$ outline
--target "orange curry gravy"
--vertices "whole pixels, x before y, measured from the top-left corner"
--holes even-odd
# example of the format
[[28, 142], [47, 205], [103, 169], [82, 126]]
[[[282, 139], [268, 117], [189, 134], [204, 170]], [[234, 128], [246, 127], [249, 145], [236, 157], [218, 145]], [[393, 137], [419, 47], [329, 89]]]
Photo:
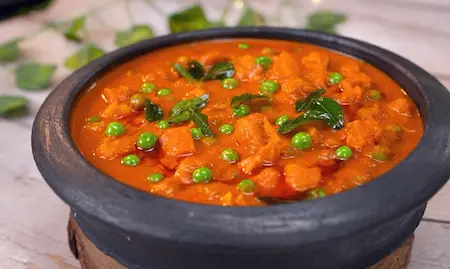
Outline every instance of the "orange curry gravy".
[[[220, 205], [265, 205], [265, 200], [257, 197], [274, 197], [284, 199], [302, 199], [338, 193], [365, 183], [390, 170], [410, 153], [418, 143], [423, 132], [423, 125], [416, 106], [396, 82], [379, 70], [368, 64], [314, 45], [274, 40], [239, 39], [208, 41], [175, 46], [149, 53], [122, 65], [100, 78], [92, 88], [83, 93], [74, 106], [71, 122], [71, 135], [83, 155], [100, 170], [120, 181], [138, 189], [171, 198], [195, 202]], [[145, 96], [163, 109], [164, 119], [170, 118], [170, 111], [177, 102], [209, 93], [209, 103], [200, 111], [208, 116], [209, 125], [215, 136], [194, 140], [189, 130], [197, 126], [190, 121], [164, 129], [158, 128], [157, 123], [144, 120], [144, 111], [133, 111], [130, 106], [130, 96], [139, 92], [143, 82], [152, 82], [157, 88]], [[274, 122], [282, 114], [292, 119], [300, 115], [294, 109], [295, 102], [320, 88], [326, 88], [325, 95], [334, 99], [343, 107], [345, 123], [343, 129], [333, 130], [325, 122], [314, 121], [304, 124], [287, 134], [279, 134]], [[240, 84], [234, 89], [223, 89], [220, 80], [190, 83], [171, 68], [176, 61], [186, 66], [188, 61], [196, 59], [204, 66], [206, 71], [217, 62], [230, 61], [236, 70], [234, 77]], [[269, 101], [252, 101], [249, 105], [251, 114], [239, 118], [233, 115], [230, 103], [231, 97], [247, 93], [258, 94], [261, 83], [269, 79], [274, 80], [280, 85]], [[141, 132], [153, 132], [159, 139], [152, 151], [141, 151], [136, 146], [136, 140]], [[295, 149], [291, 143], [292, 136], [299, 132], [306, 132], [312, 137], [312, 147], [303, 150]], [[212, 179], [206, 183], [195, 183], [192, 178], [193, 171], [200, 167], [208, 167], [212, 172]], [[105, 136], [106, 125], [114, 121], [122, 123], [126, 130], [123, 135], [112, 137]], [[234, 149], [239, 155], [239, 161], [230, 164], [219, 157], [225, 148]], [[346, 160], [336, 158], [336, 149], [344, 144], [352, 149], [353, 156]], [[121, 164], [122, 157], [130, 154], [139, 155], [140, 163], [132, 167]], [[272, 62], [267, 70], [255, 63], [255, 58], [262, 55], [269, 56]], [[236, 187], [243, 179], [249, 179], [255, 184], [251, 191], [244, 192]], [[333, 86], [329, 81], [331, 72], [339, 72], [344, 78]], [[162, 173], [165, 178], [156, 184], [146, 179], [152, 173]], [[232, 124], [235, 130], [230, 134], [222, 134], [218, 128], [224, 124]], [[160, 88], [169, 88], [172, 94], [165, 96], [156, 96]], [[381, 98], [373, 101], [373, 88], [381, 92]], [[91, 116], [99, 116], [99, 121], [92, 123], [86, 121]], [[249, 49], [238, 48], [240, 43], [248, 43]]]

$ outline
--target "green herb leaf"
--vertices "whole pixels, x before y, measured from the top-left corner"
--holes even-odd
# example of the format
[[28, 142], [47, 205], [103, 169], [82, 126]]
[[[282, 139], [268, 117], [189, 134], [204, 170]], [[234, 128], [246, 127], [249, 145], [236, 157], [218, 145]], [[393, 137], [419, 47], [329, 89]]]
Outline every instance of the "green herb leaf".
[[258, 95], [246, 93], [241, 95], [232, 97], [230, 104], [230, 106], [234, 107], [238, 106], [243, 103], [249, 102], [255, 99], [268, 99], [268, 96], [264, 95]]
[[325, 93], [325, 89], [323, 88], [313, 92], [307, 96], [307, 98], [300, 100], [296, 102], [295, 107], [297, 112], [305, 112], [309, 110], [314, 101], [315, 101], [319, 98], [321, 98], [322, 94]]
[[288, 121], [279, 127], [277, 131], [281, 134], [285, 134], [290, 132], [297, 128], [299, 126], [310, 121], [312, 119], [309, 119], [307, 115], [303, 114], [302, 115], [293, 120]]
[[18, 96], [14, 96], [0, 95], [0, 116], [3, 117], [11, 117], [18, 116], [26, 114], [27, 110], [27, 100], [23, 97]]
[[146, 120], [150, 122], [154, 122], [159, 120], [163, 118], [163, 112], [161, 108], [157, 105], [152, 103], [150, 100], [146, 99], [145, 103], [144, 114]]
[[263, 16], [259, 13], [250, 8], [246, 8], [242, 16], [239, 21], [238, 25], [241, 26], [255, 26], [264, 25], [265, 21]]
[[203, 10], [200, 5], [196, 5], [178, 12], [174, 13], [169, 16], [169, 26], [172, 33], [176, 33], [181, 32], [197, 30], [207, 28], [211, 26], [210, 22], [207, 19]]
[[333, 99], [328, 97], [323, 97], [323, 98], [315, 102], [311, 108], [310, 112], [307, 113], [309, 118], [312, 119], [322, 120], [326, 121], [328, 125], [334, 129], [341, 129], [344, 125], [344, 115], [342, 107]]
[[169, 119], [168, 122], [172, 124], [177, 123], [181, 123], [187, 121], [191, 119], [191, 110], [184, 110], [179, 114], [175, 116], [171, 116], [173, 117]]
[[115, 45], [119, 47], [122, 47], [136, 43], [146, 39], [149, 39], [154, 37], [154, 33], [152, 29], [147, 25], [134, 25], [129, 29], [124, 31], [120, 31], [116, 33], [115, 40]]
[[190, 82], [196, 81], [195, 80], [195, 78], [185, 69], [183, 65], [179, 63], [175, 63], [173, 66], [174, 70], [179, 74], [184, 77]]
[[204, 136], [214, 136], [213, 132], [211, 130], [208, 125], [208, 119], [207, 115], [204, 114], [194, 110], [191, 110], [191, 119], [202, 132]]
[[219, 62], [212, 66], [211, 68], [206, 74], [203, 78], [203, 80], [217, 80], [215, 79], [221, 80], [225, 78], [230, 78], [234, 76], [235, 70], [233, 64], [229, 62]]
[[341, 23], [345, 22], [346, 18], [346, 16], [342, 14], [324, 10], [325, 11], [318, 11], [312, 14], [308, 17], [307, 29], [309, 29], [334, 34], [336, 33], [336, 26]]
[[204, 95], [192, 99], [184, 100], [181, 101], [175, 104], [171, 111], [171, 117], [175, 117], [181, 114], [182, 112], [190, 109], [199, 110], [205, 107], [209, 99], [209, 94], [204, 94]]
[[22, 39], [18, 38], [2, 44], [0, 44], [0, 62], [11, 62], [17, 59], [18, 58], [20, 53], [18, 45], [19, 43]]
[[65, 66], [69, 69], [74, 70], [79, 68], [87, 64], [93, 60], [100, 57], [104, 55], [104, 51], [97, 47], [93, 44], [88, 44], [83, 46], [77, 51], [68, 58], [65, 62]]
[[50, 84], [52, 78], [56, 69], [56, 65], [49, 64], [29, 63], [24, 64], [20, 65], [15, 69], [15, 73], [16, 85], [20, 88], [26, 90], [36, 90], [48, 88]]
[[64, 31], [64, 35], [67, 39], [78, 42], [81, 42], [82, 38], [82, 33], [85, 29], [85, 16], [81, 16], [81, 17], [76, 18], [70, 22], [70, 26]]
[[195, 60], [194, 60], [189, 63], [189, 72], [194, 79], [200, 79], [205, 75], [205, 71], [203, 65], [197, 61]]

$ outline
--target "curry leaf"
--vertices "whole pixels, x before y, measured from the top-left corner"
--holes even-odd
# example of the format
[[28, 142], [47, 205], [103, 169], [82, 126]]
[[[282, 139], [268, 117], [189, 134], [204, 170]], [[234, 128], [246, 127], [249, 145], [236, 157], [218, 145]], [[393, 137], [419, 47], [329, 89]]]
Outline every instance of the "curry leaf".
[[24, 64], [20, 65], [15, 69], [15, 76], [17, 87], [26, 90], [36, 90], [48, 88], [52, 78], [56, 69], [56, 65], [49, 64], [29, 63]]
[[308, 95], [305, 99], [297, 101], [295, 105], [296, 111], [299, 112], [305, 112], [309, 110], [314, 101], [321, 97], [324, 92], [325, 94], [325, 89], [323, 88], [318, 90], [317, 90]]
[[280, 126], [277, 131], [281, 134], [285, 134], [290, 132], [297, 128], [299, 126], [310, 121], [311, 120], [305, 113], [296, 118], [297, 119], [291, 120], [289, 121]]
[[206, 74], [203, 78], [203, 80], [213, 80], [217, 79], [221, 80], [225, 78], [230, 78], [234, 75], [235, 71], [233, 64], [229, 62], [218, 62], [210, 68]]
[[115, 40], [115, 45], [119, 47], [122, 47], [136, 43], [146, 39], [149, 39], [154, 37], [154, 33], [152, 29], [147, 25], [134, 25], [129, 29], [124, 31], [120, 31], [116, 33]]
[[173, 116], [168, 120], [170, 124], [174, 123], [181, 123], [187, 121], [191, 119], [191, 111], [189, 110], [185, 110], [183, 111], [177, 115], [175, 116]]
[[307, 28], [313, 30], [325, 32], [333, 34], [336, 33], [336, 29], [335, 29], [338, 24], [345, 22], [346, 18], [346, 16], [342, 14], [324, 10], [322, 11], [318, 11], [310, 15], [308, 18]]
[[67, 68], [72, 70], [77, 69], [87, 64], [93, 60], [104, 55], [104, 51], [99, 48], [93, 44], [88, 44], [83, 46], [77, 51], [73, 54], [65, 61], [65, 65]]
[[264, 95], [258, 95], [246, 93], [241, 95], [232, 97], [230, 104], [230, 106], [235, 107], [243, 103], [249, 102], [255, 99], [268, 99], [268, 96]]
[[157, 105], [152, 103], [150, 100], [146, 99], [145, 104], [144, 114], [147, 121], [152, 122], [159, 120], [163, 118], [163, 112], [161, 108]]
[[263, 25], [265, 22], [264, 17], [259, 13], [258, 13], [250, 8], [246, 8], [242, 16], [239, 21], [238, 25], [241, 26], [256, 26]]
[[204, 114], [194, 110], [191, 110], [191, 119], [202, 132], [204, 136], [212, 136], [214, 135], [208, 125], [208, 119], [207, 115]]
[[205, 74], [205, 72], [204, 68], [202, 64], [195, 60], [194, 60], [190, 62], [188, 66], [189, 66], [188, 70], [191, 75], [194, 79], [198, 79], [202, 78]]
[[202, 29], [210, 27], [210, 23], [207, 19], [203, 10], [200, 5], [196, 5], [178, 12], [174, 13], [169, 16], [169, 26], [172, 33], [175, 33], [189, 31]]
[[19, 56], [20, 52], [19, 50], [18, 43], [23, 39], [18, 38], [2, 44], [0, 44], [0, 62], [10, 62], [16, 60]]
[[190, 82], [196, 81], [195, 80], [195, 78], [190, 74], [188, 70], [185, 69], [183, 65], [179, 63], [175, 63], [173, 66], [174, 70], [180, 75], [184, 77]]
[[191, 109], [197, 110], [201, 109], [205, 107], [209, 99], [209, 94], [205, 94], [201, 96], [192, 99], [184, 100], [183, 100], [175, 104], [171, 111], [171, 116], [174, 117], [179, 115], [184, 111]]
[[82, 33], [85, 29], [85, 16], [81, 16], [81, 17], [76, 18], [70, 22], [70, 26], [64, 31], [64, 36], [68, 39], [73, 41], [80, 42], [82, 39]]
[[0, 116], [5, 117], [10, 117], [22, 115], [26, 113], [27, 109], [27, 101], [24, 97], [16, 96], [0, 95]]
[[311, 108], [311, 112], [309, 116], [312, 120], [313, 115], [317, 119], [326, 121], [328, 125], [334, 129], [341, 129], [344, 125], [344, 115], [342, 107], [333, 99], [328, 97], [323, 97], [320, 101], [316, 101]]

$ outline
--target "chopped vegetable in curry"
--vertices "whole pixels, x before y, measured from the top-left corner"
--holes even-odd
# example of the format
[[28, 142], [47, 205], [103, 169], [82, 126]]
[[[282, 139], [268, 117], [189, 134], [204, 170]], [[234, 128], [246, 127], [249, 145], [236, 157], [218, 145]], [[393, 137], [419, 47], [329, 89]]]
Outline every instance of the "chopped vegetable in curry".
[[71, 132], [77, 145], [86, 158], [98, 168], [118, 180], [139, 189], [170, 198], [202, 203], [228, 206], [263, 205], [315, 199], [338, 193], [365, 183], [390, 170], [413, 150], [423, 133], [422, 121], [414, 103], [390, 77], [366, 63], [313, 45], [277, 40], [238, 39], [199, 42], [171, 47], [144, 55], [109, 72], [79, 98], [72, 113]]

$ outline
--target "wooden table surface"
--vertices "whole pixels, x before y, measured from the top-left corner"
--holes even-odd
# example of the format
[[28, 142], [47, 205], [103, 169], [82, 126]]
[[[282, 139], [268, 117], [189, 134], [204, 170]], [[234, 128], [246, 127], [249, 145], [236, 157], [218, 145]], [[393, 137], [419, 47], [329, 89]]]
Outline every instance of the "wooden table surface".
[[[32, 121], [37, 110], [51, 89], [41, 91], [27, 92], [15, 88], [11, 71], [14, 66], [0, 66], [0, 94], [25, 94], [30, 100], [31, 116], [16, 120], [0, 120], [0, 268], [31, 269], [80, 268], [77, 262], [72, 256], [67, 245], [66, 228], [69, 208], [59, 200], [46, 184], [39, 173], [32, 158], [30, 141]], [[268, 23], [295, 26], [304, 26], [306, 15], [320, 7], [339, 11], [347, 15], [348, 21], [339, 27], [339, 34], [364, 40], [393, 51], [415, 62], [439, 78], [450, 89], [450, 0], [319, 0], [299, 1], [249, 0], [250, 4], [272, 17]], [[113, 29], [123, 29], [129, 27], [131, 18], [127, 17], [126, 0], [56, 0], [53, 6], [44, 11], [0, 23], [0, 42], [38, 30], [45, 22], [69, 19], [91, 10], [88, 20], [90, 38], [105, 49], [112, 49]], [[423, 220], [416, 231], [416, 239], [410, 269], [450, 269], [450, 184], [447, 184], [430, 202]], [[63, 66], [64, 59], [76, 49], [77, 45], [68, 42], [58, 33], [53, 30], [47, 30], [20, 45], [26, 59], [59, 64], [54, 83], [60, 81], [70, 73]], [[168, 32], [164, 14], [176, 10], [179, 6], [195, 2], [175, 0], [153, 1], [165, 12], [152, 10], [141, 0], [131, 0], [129, 10], [135, 23], [150, 23], [158, 35]], [[210, 17], [219, 17], [224, 1], [203, 0]], [[238, 1], [227, 17], [227, 23], [233, 23], [242, 11]]]

